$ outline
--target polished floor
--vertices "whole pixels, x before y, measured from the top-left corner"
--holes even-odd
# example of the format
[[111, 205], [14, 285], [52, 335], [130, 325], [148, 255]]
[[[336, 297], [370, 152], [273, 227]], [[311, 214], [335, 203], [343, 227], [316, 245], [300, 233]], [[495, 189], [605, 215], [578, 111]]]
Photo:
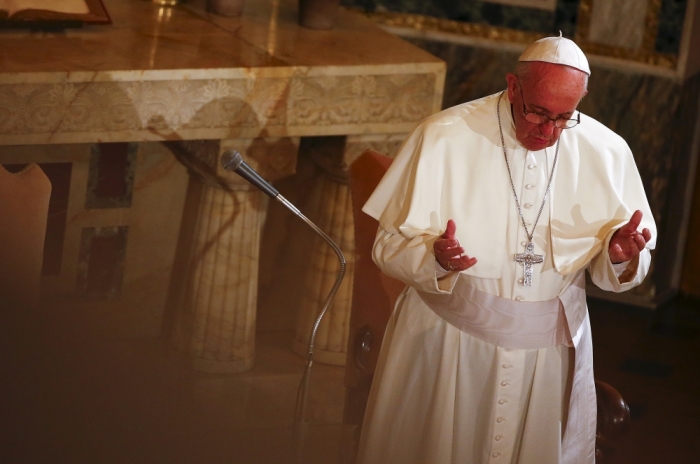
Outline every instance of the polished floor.
[[[2, 307], [0, 342], [2, 365], [0, 456], [1, 463], [287, 463], [331, 464], [347, 462], [347, 451], [343, 444], [348, 430], [342, 428], [343, 369], [315, 364], [308, 410], [309, 421], [303, 428], [292, 425], [297, 390], [304, 362], [288, 349], [292, 333], [281, 329], [258, 332], [257, 364], [251, 372], [235, 375], [198, 374], [176, 363], [165, 344], [157, 340], [113, 340], [93, 330], [88, 316], [67, 311], [35, 314]], [[654, 312], [597, 301], [590, 302], [594, 338], [596, 377], [615, 385], [630, 404], [632, 419], [629, 432], [614, 443], [613, 453], [607, 462], [623, 464], [700, 463], [700, 306], [695, 302], [674, 302]]]
[[594, 344], [594, 366], [596, 378], [608, 382], [617, 388], [628, 403], [631, 415], [630, 429], [626, 434], [613, 442], [613, 453], [607, 462], [623, 464], [681, 464], [700, 463], [700, 301], [676, 299], [652, 312], [599, 301], [589, 301]]

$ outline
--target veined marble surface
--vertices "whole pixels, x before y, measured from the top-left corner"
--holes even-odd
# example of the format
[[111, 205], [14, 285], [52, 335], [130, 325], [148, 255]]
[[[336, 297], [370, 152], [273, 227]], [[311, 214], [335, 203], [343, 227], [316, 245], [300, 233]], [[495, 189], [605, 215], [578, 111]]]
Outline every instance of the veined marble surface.
[[74, 143], [182, 139], [217, 139], [261, 136], [288, 136], [407, 132], [416, 122], [440, 109], [445, 66], [440, 60], [375, 26], [357, 13], [340, 9], [335, 29], [326, 32], [298, 27], [295, 0], [248, 0], [241, 18], [228, 18], [206, 13], [203, 0], [172, 7], [161, 7], [146, 0], [104, 0], [114, 24], [105, 26], [88, 26], [56, 33], [19, 30], [0, 30], [0, 144]]
[[589, 35], [589, 39], [593, 42], [632, 49], [637, 49], [641, 47], [643, 42], [646, 24], [646, 19], [649, 0], [630, 0], [614, 2], [594, 0], [592, 4], [592, 8]]

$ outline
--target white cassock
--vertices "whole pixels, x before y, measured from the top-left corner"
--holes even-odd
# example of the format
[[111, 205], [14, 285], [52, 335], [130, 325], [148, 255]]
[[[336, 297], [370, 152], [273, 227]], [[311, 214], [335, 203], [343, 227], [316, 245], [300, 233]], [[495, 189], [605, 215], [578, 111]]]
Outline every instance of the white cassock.
[[[527, 237], [518, 215], [501, 146], [496, 110], [500, 93], [442, 111], [424, 120], [411, 134], [363, 210], [380, 222], [373, 257], [383, 272], [406, 283], [387, 328], [364, 421], [357, 463], [362, 464], [470, 464], [493, 463], [544, 464], [593, 464], [596, 417], [591, 340], [583, 280], [587, 268], [594, 283], [606, 290], [621, 292], [640, 284], [648, 270], [657, 230], [631, 152], [623, 139], [596, 121], [582, 114], [580, 125], [562, 132], [559, 155], [549, 197], [534, 232], [535, 254], [544, 255], [544, 263], [534, 265], [532, 287], [522, 286], [523, 266], [514, 260], [515, 253], [523, 253]], [[508, 99], [504, 94], [500, 106], [507, 155], [525, 220], [531, 229], [544, 197], [556, 147], [530, 153], [517, 142]], [[549, 344], [529, 344], [526, 334], [538, 331], [538, 321], [521, 311], [511, 311], [514, 323], [500, 331], [489, 307], [481, 307], [477, 320], [470, 320], [474, 307], [441, 309], [430, 300], [458, 302], [463, 288], [509, 304], [504, 315], [520, 302], [555, 301], [559, 319], [559, 338]], [[610, 237], [638, 208], [644, 215], [640, 228], [649, 227], [653, 238], [639, 257], [620, 267], [611, 265], [607, 251]], [[456, 222], [456, 236], [468, 256], [479, 259], [476, 265], [464, 271], [440, 276], [432, 249], [433, 242], [442, 234], [449, 218]]]

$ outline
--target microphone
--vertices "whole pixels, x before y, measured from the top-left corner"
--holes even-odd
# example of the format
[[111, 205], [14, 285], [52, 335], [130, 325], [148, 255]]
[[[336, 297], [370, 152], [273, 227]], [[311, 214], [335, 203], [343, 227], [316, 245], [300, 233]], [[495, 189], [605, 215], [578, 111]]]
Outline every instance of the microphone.
[[325, 240], [334, 251], [340, 262], [340, 268], [338, 276], [325, 301], [323, 306], [316, 319], [309, 339], [307, 361], [298, 392], [295, 413], [295, 424], [303, 420], [307, 402], [311, 368], [313, 364], [313, 353], [316, 334], [323, 318], [342, 282], [346, 269], [346, 261], [342, 252], [332, 239], [311, 221], [307, 218], [290, 202], [285, 198], [269, 183], [265, 180], [243, 160], [239, 152], [235, 150], [227, 150], [220, 157], [221, 164], [226, 170], [235, 172], [267, 195], [279, 201], [305, 222], [320, 236]]
[[242, 159], [242, 157], [238, 151], [234, 150], [226, 150], [221, 156], [221, 162], [224, 168], [229, 171], [234, 171], [250, 183], [272, 198], [275, 198], [280, 194], [271, 184], [266, 181]]

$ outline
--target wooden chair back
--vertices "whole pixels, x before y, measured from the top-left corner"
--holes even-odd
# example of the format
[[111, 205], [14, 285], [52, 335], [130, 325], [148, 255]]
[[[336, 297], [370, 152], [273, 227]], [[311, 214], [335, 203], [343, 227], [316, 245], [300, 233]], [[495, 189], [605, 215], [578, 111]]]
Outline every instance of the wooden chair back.
[[10, 173], [0, 164], [0, 300], [9, 307], [10, 304], [28, 308], [37, 306], [39, 302], [39, 288], [43, 257], [43, 252], [51, 190], [51, 184], [48, 178], [37, 164], [30, 164], [18, 173]]
[[360, 425], [363, 417], [372, 380], [385, 330], [395, 303], [405, 284], [382, 273], [372, 259], [372, 249], [378, 226], [378, 222], [360, 210], [376, 187], [391, 163], [392, 159], [375, 151], [367, 150], [350, 165], [349, 172], [351, 196], [354, 219], [355, 247], [355, 263], [351, 315], [348, 342], [345, 380], [347, 391], [344, 414], [344, 420], [346, 424]]

